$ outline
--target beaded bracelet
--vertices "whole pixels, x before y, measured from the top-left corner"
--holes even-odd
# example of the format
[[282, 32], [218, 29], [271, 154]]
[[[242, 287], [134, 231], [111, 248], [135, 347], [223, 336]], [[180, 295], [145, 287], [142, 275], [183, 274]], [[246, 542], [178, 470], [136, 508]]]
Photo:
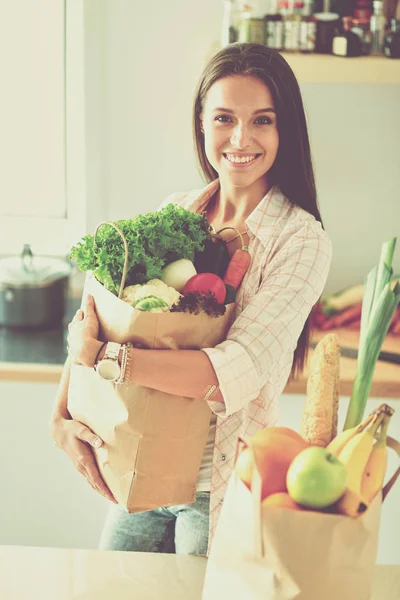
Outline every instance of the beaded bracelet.
[[132, 343], [127, 343], [122, 346], [121, 369], [119, 378], [114, 382], [117, 384], [121, 384], [130, 380], [126, 376], [128, 372], [129, 375], [129, 368], [128, 368], [130, 361], [130, 350], [132, 347]]

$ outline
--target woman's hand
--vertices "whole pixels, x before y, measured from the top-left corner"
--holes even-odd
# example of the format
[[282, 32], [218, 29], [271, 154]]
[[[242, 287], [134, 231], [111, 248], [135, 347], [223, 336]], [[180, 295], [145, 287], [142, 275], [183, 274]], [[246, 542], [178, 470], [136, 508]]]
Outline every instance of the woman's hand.
[[68, 327], [69, 332], [68, 337], [68, 351], [73, 363], [91, 367], [93, 367], [95, 358], [98, 351], [102, 344], [98, 339], [99, 329], [99, 322], [95, 310], [94, 300], [92, 296], [88, 294], [84, 310], [78, 309], [74, 317]]
[[106, 498], [117, 504], [118, 503], [100, 475], [92, 449], [101, 447], [103, 441], [87, 427], [78, 421], [71, 419], [67, 419], [59, 416], [52, 419], [50, 426], [51, 434], [56, 445], [65, 451], [75, 467], [87, 480], [94, 490], [98, 492]]

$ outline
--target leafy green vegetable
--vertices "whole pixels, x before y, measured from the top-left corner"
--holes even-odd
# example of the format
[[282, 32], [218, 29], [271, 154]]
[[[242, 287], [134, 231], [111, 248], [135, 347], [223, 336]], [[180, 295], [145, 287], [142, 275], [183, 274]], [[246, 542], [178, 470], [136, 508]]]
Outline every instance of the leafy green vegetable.
[[[145, 283], [152, 279], [161, 279], [163, 267], [174, 261], [184, 258], [193, 262], [196, 252], [204, 250], [204, 243], [210, 236], [210, 227], [204, 215], [199, 215], [170, 203], [161, 210], [140, 215], [133, 219], [120, 220], [115, 223], [121, 230], [127, 241], [129, 258], [125, 286]], [[95, 245], [93, 235], [85, 235], [70, 251], [69, 258], [76, 261], [78, 268], [83, 271], [92, 270], [97, 279], [111, 292], [118, 296], [125, 256], [123, 240], [114, 227], [106, 224], [98, 230]]]
[[373, 380], [376, 365], [381, 349], [394, 314], [400, 301], [400, 286], [397, 282], [392, 289], [393, 270], [392, 264], [397, 238], [393, 237], [382, 245], [379, 263], [366, 275], [362, 305], [360, 335], [356, 374], [345, 421], [344, 429], [349, 429], [357, 425], [362, 421]]
[[197, 292], [193, 292], [182, 296], [178, 302], [171, 307], [171, 312], [187, 312], [196, 315], [204, 311], [208, 316], [217, 317], [224, 315], [226, 311], [226, 306], [218, 302], [214, 294], [210, 292], [205, 293]]
[[133, 305], [137, 310], [146, 311], [151, 311], [155, 309], [163, 309], [163, 312], [169, 311], [169, 307], [166, 301], [161, 298], [154, 296], [149, 296], [139, 300]]

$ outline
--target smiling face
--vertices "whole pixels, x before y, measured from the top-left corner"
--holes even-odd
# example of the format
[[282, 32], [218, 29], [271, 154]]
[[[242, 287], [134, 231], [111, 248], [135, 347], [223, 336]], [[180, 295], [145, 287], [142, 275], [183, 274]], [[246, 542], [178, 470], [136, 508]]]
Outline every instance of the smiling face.
[[219, 79], [211, 87], [206, 96], [201, 120], [204, 133], [205, 150], [208, 161], [217, 172], [222, 182], [228, 183], [235, 187], [243, 188], [260, 184], [265, 188], [268, 184], [268, 173], [274, 162], [278, 152], [279, 138], [274, 103], [270, 90], [260, 79], [254, 76], [233, 75]]

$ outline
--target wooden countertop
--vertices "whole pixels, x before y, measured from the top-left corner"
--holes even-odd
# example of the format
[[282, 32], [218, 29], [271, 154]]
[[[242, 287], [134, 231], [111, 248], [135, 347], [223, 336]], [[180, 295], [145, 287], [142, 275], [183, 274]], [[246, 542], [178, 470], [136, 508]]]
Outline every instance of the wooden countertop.
[[[198, 556], [132, 552], [111, 552], [92, 550], [81, 550], [10, 546], [0, 546], [0, 597], [12, 600], [73, 600], [84, 599], [108, 600], [112, 598], [120, 600], [129, 600], [136, 598], [143, 600], [152, 600], [159, 598], [166, 600], [201, 600], [202, 591], [207, 559]], [[371, 600], [398, 600], [400, 585], [400, 565], [376, 565]]]
[[[370, 396], [382, 398], [400, 398], [400, 365], [379, 361], [378, 362], [375, 369]], [[345, 396], [350, 396], [356, 372], [356, 359], [346, 357], [342, 356], [340, 362], [340, 395]], [[350, 330], [345, 328], [339, 328], [331, 331], [316, 331], [312, 337], [312, 341], [318, 341], [331, 332], [338, 335], [340, 347], [358, 348], [359, 335], [359, 331]], [[306, 391], [306, 384], [308, 376], [308, 366], [314, 351], [310, 348], [307, 364], [303, 373], [300, 378], [296, 381], [289, 382], [284, 390], [284, 394], [304, 394]], [[387, 334], [381, 350], [385, 351], [400, 353], [400, 337]]]
[[[16, 363], [0, 362], [0, 381], [40, 382], [59, 383], [63, 365], [36, 364], [32, 363]], [[371, 393], [371, 397], [388, 398], [400, 398], [400, 365], [377, 361]], [[356, 359], [341, 357], [340, 395], [350, 397], [356, 370]], [[358, 347], [359, 332], [342, 328], [330, 331], [318, 331], [314, 333], [312, 340], [318, 341], [328, 333], [336, 333], [339, 338], [340, 345], [354, 348]], [[308, 374], [308, 366], [307, 366], [299, 379], [288, 383], [284, 390], [283, 394], [298, 394], [302, 395], [306, 393], [306, 385]], [[381, 350], [400, 353], [400, 336], [387, 335]], [[309, 351], [308, 365], [312, 355], [313, 350]]]

